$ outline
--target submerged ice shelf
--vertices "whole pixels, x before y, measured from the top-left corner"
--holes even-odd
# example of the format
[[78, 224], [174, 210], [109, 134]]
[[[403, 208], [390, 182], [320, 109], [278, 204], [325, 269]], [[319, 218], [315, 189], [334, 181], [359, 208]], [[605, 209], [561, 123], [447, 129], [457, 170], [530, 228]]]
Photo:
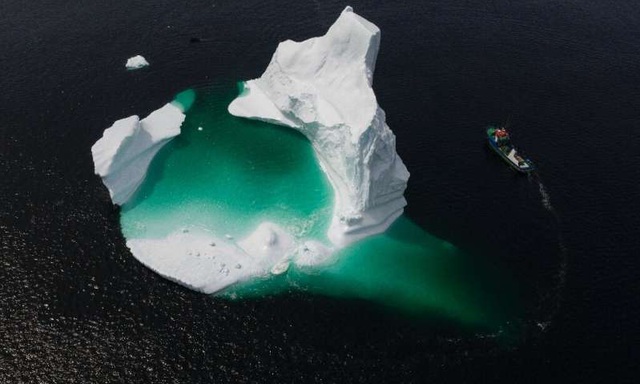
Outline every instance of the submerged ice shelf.
[[280, 43], [263, 75], [258, 79], [246, 81], [244, 92], [228, 106], [232, 115], [261, 120], [297, 129], [310, 140], [322, 167], [333, 187], [335, 198], [333, 216], [327, 237], [337, 246], [341, 247], [368, 236], [382, 232], [403, 212], [406, 201], [403, 195], [410, 174], [395, 150], [395, 137], [385, 122], [385, 113], [378, 105], [372, 88], [373, 76], [380, 40], [380, 30], [375, 25], [354, 13], [351, 7], [347, 7], [325, 35], [300, 42], [287, 41]]

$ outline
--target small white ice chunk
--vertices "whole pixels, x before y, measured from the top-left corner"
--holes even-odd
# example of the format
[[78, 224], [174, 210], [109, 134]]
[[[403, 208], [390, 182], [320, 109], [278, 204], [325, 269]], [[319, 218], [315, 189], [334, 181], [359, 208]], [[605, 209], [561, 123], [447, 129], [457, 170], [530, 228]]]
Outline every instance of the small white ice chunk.
[[316, 241], [310, 240], [302, 244], [297, 251], [297, 256], [295, 259], [296, 266], [302, 268], [319, 266], [328, 264], [332, 259], [332, 250], [321, 243]]
[[292, 235], [287, 232], [279, 226], [273, 223], [267, 222], [263, 222], [258, 227], [250, 236], [238, 242], [238, 245], [249, 254], [260, 260], [261, 264], [267, 266], [274, 265], [280, 260], [289, 257], [296, 248], [296, 242]]
[[137, 55], [128, 59], [125, 65], [127, 69], [132, 70], [139, 69], [144, 67], [149, 66], [149, 62], [142, 56], [141, 55]]

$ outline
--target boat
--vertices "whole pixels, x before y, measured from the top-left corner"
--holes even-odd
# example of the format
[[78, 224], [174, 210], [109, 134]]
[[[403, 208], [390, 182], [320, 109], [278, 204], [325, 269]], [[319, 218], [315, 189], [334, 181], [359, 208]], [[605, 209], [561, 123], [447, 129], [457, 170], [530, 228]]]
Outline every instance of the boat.
[[519, 154], [516, 148], [512, 145], [509, 134], [504, 126], [489, 126], [486, 130], [487, 137], [489, 145], [493, 150], [515, 170], [522, 173], [527, 173], [532, 172], [535, 168], [534, 164], [528, 159]]

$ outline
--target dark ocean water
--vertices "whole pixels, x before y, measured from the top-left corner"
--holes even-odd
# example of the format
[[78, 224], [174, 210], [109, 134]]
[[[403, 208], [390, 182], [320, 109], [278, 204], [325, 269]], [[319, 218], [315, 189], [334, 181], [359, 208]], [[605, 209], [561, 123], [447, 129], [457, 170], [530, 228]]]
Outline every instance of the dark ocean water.
[[[147, 115], [183, 89], [229, 83], [260, 76], [279, 40], [300, 40], [323, 33], [347, 4], [334, 1], [316, 2], [192, 1], [187, 4], [166, 1], [108, 2], [79, 1], [65, 5], [52, 1], [21, 2], [5, 0], [0, 3], [0, 361], [0, 382], [454, 382], [599, 382], [632, 381], [637, 370], [633, 353], [640, 341], [638, 286], [640, 139], [640, 6], [631, 1], [535, 1], [527, 2], [413, 1], [400, 4], [365, 1], [350, 2], [357, 12], [377, 24], [384, 32], [374, 82], [377, 97], [397, 138], [398, 151], [412, 174], [407, 193], [407, 216], [424, 229], [507, 270], [519, 283], [523, 314], [508, 325], [518, 329], [515, 339], [466, 331], [452, 325], [408, 319], [365, 302], [332, 299], [299, 292], [251, 300], [229, 301], [192, 292], [165, 280], [143, 267], [129, 253], [119, 229], [119, 214], [93, 170], [89, 148], [114, 120], [133, 114]], [[517, 176], [485, 149], [483, 126], [509, 119], [515, 141], [537, 164], [540, 172], [533, 178]], [[123, 70], [126, 58], [142, 53], [152, 65], [136, 73]], [[201, 37], [202, 43], [190, 44], [190, 37]]]

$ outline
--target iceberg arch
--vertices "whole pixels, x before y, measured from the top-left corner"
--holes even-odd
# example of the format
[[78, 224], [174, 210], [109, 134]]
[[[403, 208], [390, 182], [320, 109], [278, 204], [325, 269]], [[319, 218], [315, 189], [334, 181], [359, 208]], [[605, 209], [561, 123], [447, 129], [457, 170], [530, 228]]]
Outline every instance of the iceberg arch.
[[228, 110], [233, 115], [275, 123], [299, 130], [311, 141], [317, 157], [334, 190], [335, 199], [333, 217], [327, 236], [335, 246], [341, 247], [368, 236], [385, 231], [393, 221], [399, 217], [407, 203], [403, 195], [410, 174], [395, 150], [395, 137], [385, 122], [385, 113], [378, 105], [372, 87], [373, 77], [380, 41], [380, 28], [353, 12], [351, 6], [346, 8], [325, 35], [300, 42], [287, 41], [280, 43], [261, 78], [244, 82], [245, 91], [229, 105]]

